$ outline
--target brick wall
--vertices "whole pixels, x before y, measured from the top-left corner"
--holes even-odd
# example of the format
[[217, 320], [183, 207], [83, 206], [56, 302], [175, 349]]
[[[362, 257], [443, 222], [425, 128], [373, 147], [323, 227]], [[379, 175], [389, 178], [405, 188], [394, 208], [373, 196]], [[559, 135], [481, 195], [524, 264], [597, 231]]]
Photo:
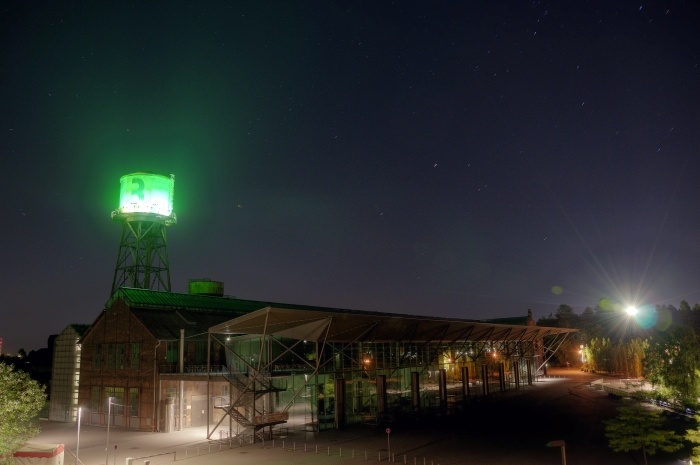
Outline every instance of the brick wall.
[[[111, 306], [103, 312], [82, 341], [82, 356], [80, 372], [79, 405], [86, 408], [90, 413], [83, 416], [87, 423], [105, 425], [106, 407], [105, 387], [124, 388], [124, 415], [116, 419], [114, 425], [146, 430], [151, 430], [154, 401], [154, 357], [157, 340], [134, 315], [122, 300], [118, 299]], [[123, 369], [108, 369], [107, 360], [108, 344], [124, 343], [125, 352]], [[130, 388], [138, 388], [138, 417], [130, 417]], [[140, 352], [138, 368], [132, 368], [132, 343], [139, 343]], [[100, 387], [99, 411], [94, 412], [92, 399], [93, 387]], [[162, 344], [157, 350], [160, 361], [165, 358], [165, 349]], [[95, 344], [100, 344], [100, 352], [98, 357], [95, 351]], [[95, 358], [99, 358], [99, 368], [95, 368]], [[159, 382], [156, 372], [155, 385]]]

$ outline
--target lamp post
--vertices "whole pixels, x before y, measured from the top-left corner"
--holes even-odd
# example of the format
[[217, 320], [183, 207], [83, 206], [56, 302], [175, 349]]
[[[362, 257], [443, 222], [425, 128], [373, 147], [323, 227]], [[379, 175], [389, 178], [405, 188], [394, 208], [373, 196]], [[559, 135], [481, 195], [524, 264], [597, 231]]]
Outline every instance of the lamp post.
[[585, 361], [584, 346], [585, 345], [581, 344], [580, 347], [581, 361], [583, 363], [585, 363]]
[[109, 436], [110, 432], [111, 416], [111, 408], [113, 397], [108, 397], [108, 406], [107, 427], [107, 437], [106, 452], [106, 456], [105, 465], [108, 465], [109, 447]]
[[[114, 397], [108, 397], [108, 405], [107, 428], [107, 435], [106, 456], [105, 465], [108, 465], [109, 449], [109, 439], [111, 419], [111, 405], [123, 407], [125, 406], [122, 404], [117, 404], [113, 402]], [[116, 446], [115, 448], [115, 461], [116, 459]]]
[[80, 464], [79, 463], [79, 455], [80, 435], [81, 413], [81, 407], [78, 407], [77, 424], [77, 436], [76, 457], [76, 465]]

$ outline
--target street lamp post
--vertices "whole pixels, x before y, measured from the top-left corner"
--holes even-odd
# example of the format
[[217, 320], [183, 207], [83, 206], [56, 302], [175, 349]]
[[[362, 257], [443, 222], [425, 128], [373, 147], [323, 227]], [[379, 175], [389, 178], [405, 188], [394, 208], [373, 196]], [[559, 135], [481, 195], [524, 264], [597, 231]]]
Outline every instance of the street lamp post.
[[[122, 404], [117, 404], [113, 402], [114, 397], [108, 397], [108, 405], [107, 428], [107, 435], [106, 456], [105, 465], [108, 465], [109, 449], [109, 437], [110, 433], [111, 415], [111, 405], [123, 407], [125, 406]], [[116, 459], [116, 446], [115, 448], [115, 461]]]
[[77, 424], [77, 436], [76, 457], [76, 465], [80, 464], [79, 463], [79, 455], [80, 435], [81, 413], [81, 407], [78, 407]]
[[110, 432], [111, 416], [111, 409], [112, 401], [113, 397], [109, 397], [108, 400], [108, 406], [107, 427], [107, 437], [106, 452], [106, 456], [105, 465], [108, 465], [109, 447], [109, 436]]

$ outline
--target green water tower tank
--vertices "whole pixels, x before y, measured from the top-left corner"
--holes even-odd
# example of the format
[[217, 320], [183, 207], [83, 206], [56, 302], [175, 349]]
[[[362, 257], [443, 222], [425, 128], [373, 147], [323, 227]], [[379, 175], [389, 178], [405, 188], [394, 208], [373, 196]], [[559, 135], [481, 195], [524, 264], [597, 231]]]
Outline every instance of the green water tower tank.
[[189, 294], [195, 295], [199, 295], [218, 296], [220, 297], [224, 295], [224, 282], [213, 281], [206, 278], [200, 279], [189, 279]]

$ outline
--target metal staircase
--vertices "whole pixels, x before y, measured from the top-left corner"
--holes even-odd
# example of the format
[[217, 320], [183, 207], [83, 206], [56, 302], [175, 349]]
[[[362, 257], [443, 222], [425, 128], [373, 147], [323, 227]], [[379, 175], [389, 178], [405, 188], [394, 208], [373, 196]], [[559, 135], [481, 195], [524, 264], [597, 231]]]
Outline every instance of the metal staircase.
[[[287, 390], [286, 380], [272, 378], [268, 372], [259, 372], [251, 371], [245, 373], [227, 368], [223, 368], [220, 374], [230, 383], [230, 395], [214, 397], [214, 408], [220, 409], [238, 423], [244, 430], [243, 435], [252, 435], [253, 441], [262, 440], [262, 429], [267, 426], [272, 426], [276, 424], [284, 423], [287, 421], [267, 421], [266, 417], [270, 412], [260, 411], [256, 405], [256, 401], [263, 395], [280, 392]], [[256, 420], [256, 416], [263, 416], [260, 418]]]

